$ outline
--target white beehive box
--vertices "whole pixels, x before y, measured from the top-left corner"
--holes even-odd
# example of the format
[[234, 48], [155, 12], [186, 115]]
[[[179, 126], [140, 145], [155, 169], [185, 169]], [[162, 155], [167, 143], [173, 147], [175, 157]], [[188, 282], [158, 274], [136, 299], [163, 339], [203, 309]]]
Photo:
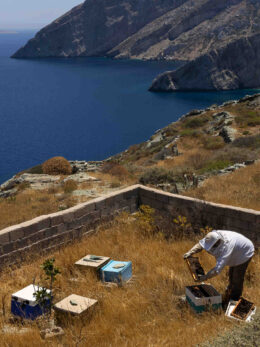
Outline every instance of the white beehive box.
[[75, 263], [76, 266], [82, 269], [93, 269], [98, 270], [109, 262], [110, 258], [108, 257], [92, 255], [86, 255], [86, 256], [82, 258]]
[[[187, 286], [186, 289], [186, 297], [187, 301], [194, 310], [198, 313], [208, 310], [209, 306], [212, 309], [218, 309], [222, 307], [222, 298], [221, 294], [218, 293], [214, 287], [209, 284], [201, 284], [199, 285]], [[200, 291], [201, 296], [197, 296], [193, 291], [193, 288], [199, 288], [199, 293]]]
[[[225, 316], [231, 319], [237, 320], [239, 321], [243, 321], [243, 320], [233, 316], [231, 314], [235, 307], [237, 303], [237, 301], [230, 300], [226, 311]], [[253, 317], [256, 311], [256, 307], [255, 307], [244, 321], [247, 322], [249, 322], [253, 320]]]
[[[28, 319], [34, 319], [43, 314], [43, 310], [44, 308], [40, 306], [35, 297], [34, 294], [35, 293], [42, 288], [32, 284], [15, 293], [12, 294], [11, 301], [11, 311], [14, 315], [22, 317]], [[46, 308], [50, 303], [50, 298], [46, 298], [46, 303], [45, 301]], [[47, 294], [49, 294], [51, 290], [47, 289]]]
[[83, 315], [93, 308], [97, 303], [98, 302], [97, 300], [84, 297], [75, 294], [71, 294], [71, 295], [65, 298], [61, 301], [54, 305], [54, 310], [58, 313], [66, 314], [75, 316], [79, 316]]

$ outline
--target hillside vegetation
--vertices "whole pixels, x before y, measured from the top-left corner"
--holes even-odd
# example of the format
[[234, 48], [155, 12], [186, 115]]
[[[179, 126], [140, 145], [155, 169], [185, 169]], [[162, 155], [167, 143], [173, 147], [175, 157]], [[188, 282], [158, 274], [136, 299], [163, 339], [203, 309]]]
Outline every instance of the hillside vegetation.
[[[66, 176], [61, 176], [48, 189], [34, 189], [28, 182], [19, 183], [15, 195], [0, 199], [0, 229], [28, 220], [40, 215], [50, 213], [68, 208], [77, 204], [132, 184], [139, 183], [174, 193], [186, 195], [204, 200], [258, 210], [260, 210], [259, 186], [260, 172], [260, 101], [260, 94], [242, 99], [238, 102], [232, 102], [219, 106], [213, 106], [205, 110], [198, 111], [194, 110], [177, 121], [158, 131], [146, 142], [134, 145], [123, 152], [108, 159], [95, 171], [90, 173], [96, 180], [83, 183], [73, 181], [73, 175], [69, 176], [69, 180], [65, 183]], [[42, 164], [25, 171], [33, 175], [42, 174]], [[231, 139], [227, 140], [225, 129], [231, 129]]]

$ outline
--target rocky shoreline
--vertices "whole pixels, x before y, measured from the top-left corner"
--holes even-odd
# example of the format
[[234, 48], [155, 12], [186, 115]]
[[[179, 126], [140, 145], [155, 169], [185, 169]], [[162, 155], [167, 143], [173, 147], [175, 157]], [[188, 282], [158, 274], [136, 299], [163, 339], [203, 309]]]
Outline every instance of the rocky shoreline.
[[[0, 185], [0, 198], [5, 198], [17, 194], [20, 185], [24, 184], [29, 186], [33, 189], [47, 189], [51, 187], [61, 185], [68, 180], [73, 180], [78, 183], [88, 182], [98, 180], [90, 175], [92, 173], [99, 172], [105, 163], [113, 161], [117, 162], [129, 149], [121, 153], [117, 154], [102, 161], [81, 161], [75, 160], [70, 162], [73, 174], [65, 178], [59, 176], [55, 176], [39, 174], [34, 174], [26, 172], [16, 175], [7, 181]], [[241, 99], [228, 101], [219, 106], [215, 105], [201, 110], [193, 110], [181, 116], [176, 122], [182, 122], [193, 117], [200, 116], [209, 111], [215, 111], [212, 121], [206, 129], [206, 132], [210, 135], [223, 137], [225, 143], [232, 143], [236, 137], [236, 130], [232, 127], [233, 115], [228, 112], [221, 110], [224, 107], [247, 102], [254, 107], [260, 106], [260, 93], [252, 95], [247, 95]], [[255, 163], [254, 159], [230, 165], [223, 169], [213, 171], [207, 174], [201, 175], [185, 175], [181, 181], [171, 185], [167, 183], [157, 185], [158, 188], [176, 193], [179, 193], [193, 187], [201, 185], [205, 180], [214, 175], [225, 175]], [[157, 130], [151, 138], [145, 142], [146, 148], [152, 148], [161, 142], [166, 141], [166, 143], [159, 153], [160, 159], [170, 159], [180, 155], [178, 148], [179, 135], [172, 137], [167, 141], [166, 128]]]

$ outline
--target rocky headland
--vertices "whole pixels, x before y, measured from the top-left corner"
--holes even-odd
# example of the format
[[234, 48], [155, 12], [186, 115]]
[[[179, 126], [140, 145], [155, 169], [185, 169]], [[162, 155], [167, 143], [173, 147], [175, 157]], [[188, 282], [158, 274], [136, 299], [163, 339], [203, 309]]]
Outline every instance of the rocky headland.
[[107, 0], [87, 0], [59, 18], [41, 30], [23, 47], [14, 54], [14, 58], [55, 57], [94, 56], [111, 56], [117, 58], [140, 59], [158, 59], [188, 61], [192, 60], [215, 49], [225, 46], [231, 42], [243, 37], [247, 37], [260, 31], [260, 4], [258, 0], [199, 0], [195, 1], [187, 0], [125, 0], [121, 1]]
[[234, 41], [223, 47], [212, 51], [198, 58], [174, 71], [166, 72], [158, 76], [153, 82], [149, 90], [152, 91], [168, 91], [166, 92], [189, 90], [231, 90], [235, 89], [260, 88], [260, 33], [248, 37], [244, 37]]
[[41, 30], [23, 47], [14, 54], [13, 58], [71, 57], [88, 56], [105, 56], [120, 59], [162, 60], [190, 62], [174, 72], [165, 73], [157, 78], [151, 87], [153, 91], [200, 90], [221, 90], [245, 88], [255, 88], [260, 86], [259, 67], [260, 56], [259, 49], [260, 19], [260, 0], [142, 0], [138, 1], [132, 0], [115, 1], [111, 0], [87, 0]]

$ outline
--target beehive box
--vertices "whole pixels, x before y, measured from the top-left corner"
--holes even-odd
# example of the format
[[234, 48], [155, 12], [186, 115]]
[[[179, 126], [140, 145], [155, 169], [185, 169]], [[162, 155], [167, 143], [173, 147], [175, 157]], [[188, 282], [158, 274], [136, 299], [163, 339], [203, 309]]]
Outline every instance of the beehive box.
[[[50, 299], [47, 297], [44, 306], [38, 304], [34, 295], [37, 291], [42, 289], [42, 288], [32, 284], [13, 294], [12, 293], [11, 302], [11, 313], [16, 316], [23, 317], [21, 318], [29, 319], [33, 320], [42, 315], [50, 306]], [[50, 293], [50, 290], [47, 290], [47, 293]]]
[[98, 302], [97, 300], [84, 297], [75, 294], [71, 294], [71, 295], [65, 298], [56, 304], [54, 306], [55, 314], [57, 319], [60, 321], [65, 318], [65, 319], [69, 317], [69, 316], [80, 317], [87, 315], [87, 313], [92, 312], [92, 311], [94, 307]]
[[202, 285], [188, 286], [186, 288], [186, 297], [187, 301], [194, 310], [194, 311], [198, 313], [212, 309], [214, 310], [218, 309], [222, 307], [222, 296], [218, 293], [214, 287], [209, 284], [200, 284]]
[[132, 263], [131, 261], [125, 262], [127, 261], [117, 261], [111, 260], [110, 262], [100, 269], [100, 276], [102, 281], [105, 282], [114, 282], [119, 284], [123, 282], [128, 281], [132, 276]]
[[[242, 321], [242, 319], [240, 319], [232, 315], [232, 313], [237, 305], [238, 301], [236, 301], [230, 300], [226, 311], [225, 316], [231, 319], [238, 320], [238, 321]], [[255, 312], [256, 312], [256, 308], [254, 305], [254, 307], [244, 320], [245, 322], [249, 322], [253, 320]]]
[[83, 269], [91, 269], [98, 270], [102, 267], [109, 262], [110, 258], [108, 257], [92, 255], [86, 255], [86, 256], [77, 261], [75, 264], [78, 268]]

